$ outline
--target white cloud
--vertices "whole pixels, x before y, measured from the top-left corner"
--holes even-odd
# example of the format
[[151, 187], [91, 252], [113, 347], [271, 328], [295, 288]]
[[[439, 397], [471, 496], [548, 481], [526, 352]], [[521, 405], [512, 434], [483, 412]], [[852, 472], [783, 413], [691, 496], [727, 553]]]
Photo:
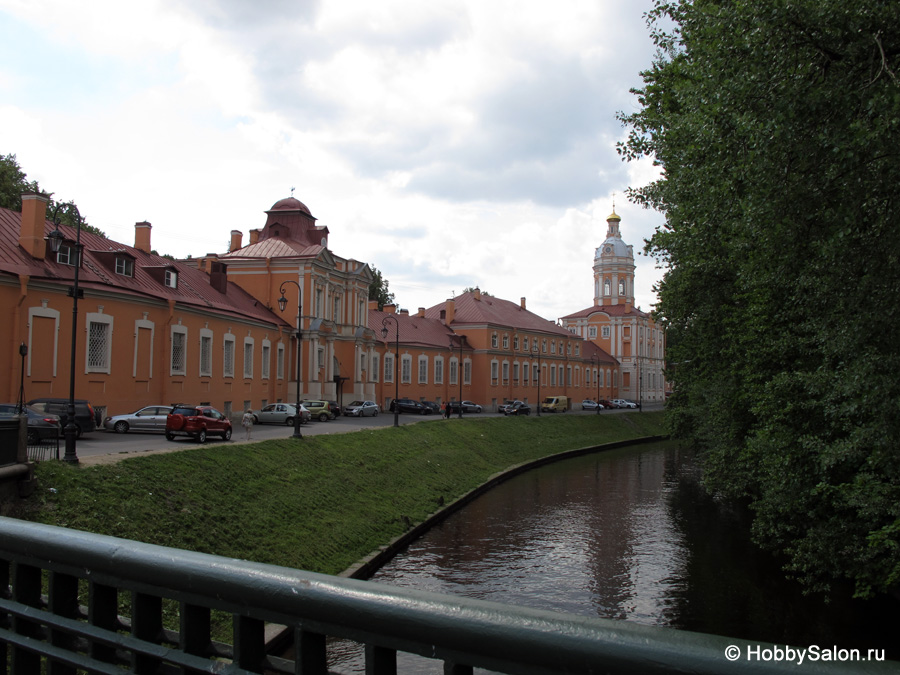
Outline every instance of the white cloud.
[[[613, 193], [652, 177], [652, 167], [620, 162], [614, 144], [623, 134], [614, 112], [634, 106], [628, 89], [640, 83], [638, 72], [650, 65], [652, 50], [641, 18], [650, 0], [590, 0], [481, 2], [476, 0], [349, 2], [267, 2], [139, 0], [127, 3], [105, 0], [77, 6], [58, 0], [0, 0], [0, 15], [25, 28], [29, 38], [0, 44], [0, 153], [16, 153], [25, 171], [63, 199], [75, 198], [88, 220], [115, 238], [130, 244], [136, 220], [153, 222], [153, 248], [184, 257], [224, 249], [231, 229], [249, 230], [264, 223], [263, 211], [296, 187], [296, 194], [331, 231], [330, 244], [337, 254], [369, 262], [382, 271], [403, 307], [430, 306], [473, 284], [512, 300], [527, 296], [529, 308], [551, 319], [591, 305], [593, 250], [604, 239]], [[630, 205], [620, 195], [616, 202], [626, 240], [639, 251], [661, 217]], [[638, 301], [646, 310], [653, 300], [649, 288], [658, 276], [650, 261], [638, 258]]]

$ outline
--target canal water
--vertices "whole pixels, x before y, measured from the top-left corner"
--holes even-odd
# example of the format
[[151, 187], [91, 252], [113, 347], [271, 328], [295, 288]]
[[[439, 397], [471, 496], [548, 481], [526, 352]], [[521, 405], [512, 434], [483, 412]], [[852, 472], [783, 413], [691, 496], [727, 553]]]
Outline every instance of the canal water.
[[[790, 645], [888, 650], [888, 658], [900, 659], [897, 614], [900, 604], [892, 600], [854, 601], [844, 589], [829, 601], [819, 597], [807, 597], [779, 571], [779, 562], [749, 543], [749, 518], [746, 510], [710, 498], [699, 486], [699, 470], [690, 451], [679, 449], [673, 442], [613, 450], [548, 465], [504, 482], [437, 526], [375, 574], [373, 581], [530, 607]], [[364, 664], [354, 643], [332, 644], [329, 668], [339, 672], [361, 672]], [[421, 672], [440, 672], [440, 664], [400, 655], [403, 668]]]

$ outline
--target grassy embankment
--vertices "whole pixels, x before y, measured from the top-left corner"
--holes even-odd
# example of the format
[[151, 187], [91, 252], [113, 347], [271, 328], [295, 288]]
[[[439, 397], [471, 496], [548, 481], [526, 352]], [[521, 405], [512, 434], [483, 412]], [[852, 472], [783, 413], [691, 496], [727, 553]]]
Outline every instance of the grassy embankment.
[[442, 499], [447, 504], [487, 480], [492, 475], [517, 464], [567, 450], [663, 433], [662, 412], [578, 416], [566, 415], [437, 421], [400, 427], [232, 446], [216, 443], [172, 453], [132, 458], [113, 465], [74, 468], [59, 462], [43, 462], [37, 467], [38, 489], [16, 516], [26, 519], [179, 548], [333, 574], [344, 569], [437, 510]]

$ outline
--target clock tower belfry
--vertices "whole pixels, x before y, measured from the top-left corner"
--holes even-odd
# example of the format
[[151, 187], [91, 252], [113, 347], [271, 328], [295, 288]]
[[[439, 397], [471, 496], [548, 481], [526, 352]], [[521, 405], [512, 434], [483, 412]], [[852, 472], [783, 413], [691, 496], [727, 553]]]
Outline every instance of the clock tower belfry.
[[633, 246], [625, 244], [621, 237], [619, 227], [621, 219], [614, 211], [607, 219], [608, 227], [606, 240], [596, 249], [593, 267], [594, 275], [594, 306], [606, 306], [623, 304], [634, 306], [634, 289], [633, 285], [635, 268], [633, 252]]

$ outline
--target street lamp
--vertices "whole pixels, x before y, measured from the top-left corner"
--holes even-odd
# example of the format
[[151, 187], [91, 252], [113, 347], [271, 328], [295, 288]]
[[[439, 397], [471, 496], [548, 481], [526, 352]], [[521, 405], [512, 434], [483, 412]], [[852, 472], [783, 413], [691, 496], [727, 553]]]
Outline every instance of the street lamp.
[[[75, 246], [74, 273], [73, 285], [68, 293], [73, 297], [73, 310], [70, 361], [70, 372], [69, 395], [66, 414], [67, 420], [64, 428], [65, 444], [65, 452], [63, 460], [72, 464], [78, 464], [76, 442], [78, 431], [75, 421], [75, 367], [79, 289], [79, 273], [83, 247], [80, 241], [82, 219], [76, 206], [70, 203], [65, 206], [75, 211], [76, 242]], [[52, 253], [58, 253], [66, 237], [59, 231], [60, 219], [60, 209], [64, 204], [57, 204], [54, 210], [52, 219], [55, 229], [47, 237]]]
[[540, 392], [542, 371], [541, 368], [541, 355], [539, 341], [535, 339], [532, 352], [537, 355], [538, 361], [537, 383], [538, 389], [537, 416], [541, 416], [541, 396]]
[[395, 356], [394, 361], [395, 371], [394, 375], [395, 389], [395, 395], [393, 404], [394, 412], [394, 427], [399, 427], [399, 360], [400, 356], [399, 351], [399, 320], [394, 316], [388, 315], [383, 318], [383, 327], [381, 330], [382, 337], [386, 340], [388, 335], [388, 322], [393, 321], [395, 325]]
[[292, 437], [298, 439], [302, 439], [302, 435], [300, 430], [301, 422], [300, 384], [301, 378], [301, 362], [302, 296], [302, 289], [298, 282], [290, 280], [284, 280], [280, 286], [281, 297], [277, 301], [280, 310], [284, 312], [287, 306], [287, 299], [284, 292], [285, 284], [294, 284], [298, 289], [297, 343], [297, 350], [296, 395], [296, 406], [294, 418], [294, 432]]
[[597, 405], [596, 409], [596, 413], [599, 414], [601, 409], [600, 402], [600, 395], [599, 372], [599, 365], [600, 361], [596, 354], [592, 354], [591, 357], [592, 369], [595, 368], [596, 363], [596, 372], [593, 373], [597, 386], [597, 396], [596, 401]]
[[[457, 376], [459, 389], [458, 408], [458, 418], [462, 419], [463, 415], [462, 404], [462, 373], [463, 375], [462, 366], [463, 359], [462, 356], [463, 336], [459, 336], [459, 350], [458, 369]], [[454, 346], [452, 337], [451, 336], [449, 346], [451, 353]]]

